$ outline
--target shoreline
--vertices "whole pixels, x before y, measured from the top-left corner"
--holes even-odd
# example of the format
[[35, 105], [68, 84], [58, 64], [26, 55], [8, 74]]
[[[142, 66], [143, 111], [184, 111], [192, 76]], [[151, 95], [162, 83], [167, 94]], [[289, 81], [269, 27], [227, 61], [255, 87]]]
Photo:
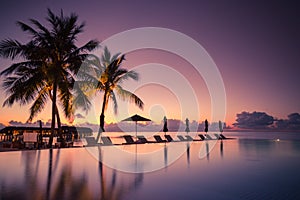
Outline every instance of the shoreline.
[[[8, 152], [23, 151], [27, 151], [42, 150], [47, 150], [51, 148], [44, 148], [36, 149], [31, 149], [23, 148], [25, 149], [13, 148], [6, 148], [0, 147], [0, 153], [3, 152]], [[82, 146], [72, 146], [72, 147], [56, 148], [52, 148], [53, 149], [68, 149], [73, 148], [71, 149], [76, 148], [85, 148]]]

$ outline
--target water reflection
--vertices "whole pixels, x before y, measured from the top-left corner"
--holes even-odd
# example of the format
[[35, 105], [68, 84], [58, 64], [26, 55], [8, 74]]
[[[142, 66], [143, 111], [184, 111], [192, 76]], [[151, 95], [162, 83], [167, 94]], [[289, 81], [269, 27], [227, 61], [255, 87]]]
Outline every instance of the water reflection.
[[58, 180], [57, 183], [52, 186], [53, 187], [51, 195], [51, 198], [48, 196], [49, 199], [92, 199], [93, 197], [92, 191], [89, 188], [87, 182], [87, 178], [85, 174], [80, 174], [79, 178], [75, 178], [72, 172], [72, 166], [70, 165], [65, 165], [62, 169]]
[[51, 187], [52, 173], [52, 162], [53, 154], [53, 150], [51, 147], [49, 150], [49, 162], [48, 167], [49, 165], [48, 169], [47, 184], [46, 194], [46, 198], [47, 200], [50, 199], [50, 191]]
[[[40, 152], [34, 151], [33, 152], [23, 153], [22, 151], [21, 156], [21, 162], [24, 163], [24, 177], [23, 181], [24, 181], [25, 190], [30, 192], [30, 193], [34, 192], [33, 189], [33, 188], [38, 187], [37, 180], [37, 176], [38, 166], [40, 156]], [[36, 153], [38, 156], [37, 162], [36, 161]], [[33, 165], [31, 164], [36, 162], [37, 165]]]
[[209, 159], [209, 144], [206, 140], [205, 144], [206, 148], [206, 157], [208, 161]]
[[168, 163], [168, 148], [166, 142], [164, 144], [164, 165], [165, 169], [167, 169]]
[[[138, 187], [142, 184], [143, 180], [143, 173], [141, 173], [129, 174], [131, 178], [132, 179], [128, 178], [126, 183], [121, 182], [121, 183], [120, 185], [119, 178], [120, 178], [120, 182], [121, 181], [122, 177], [119, 177], [120, 174], [114, 169], [110, 169], [105, 167], [103, 163], [103, 159], [104, 155], [102, 151], [103, 147], [99, 146], [98, 148], [99, 154], [99, 159], [98, 166], [99, 172], [100, 186], [101, 200], [114, 199], [122, 199], [126, 193], [123, 192], [126, 191], [130, 191], [138, 189]], [[137, 156], [137, 145], [135, 145], [135, 152]], [[107, 172], [111, 170], [111, 174]], [[134, 158], [137, 159], [137, 157]]]
[[188, 141], [186, 144], [187, 158], [187, 164], [189, 168], [190, 165], [190, 144]]
[[[6, 164], [11, 171], [7, 174], [3, 170], [7, 168], [1, 168], [0, 180], [0, 199], [89, 199], [123, 199], [126, 195], [130, 195], [142, 185], [144, 177], [143, 173], [130, 174], [118, 172], [117, 170], [106, 167], [102, 162], [98, 162], [89, 155], [85, 149], [65, 149], [61, 150], [55, 149], [49, 149], [45, 150], [29, 151], [2, 153], [1, 163], [3, 166], [3, 156], [10, 157], [12, 155], [13, 159], [7, 159]], [[104, 155], [99, 147], [99, 156], [103, 157], [108, 155]]]
[[[92, 156], [83, 148], [74, 149], [52, 149], [36, 151], [8, 152], [2, 152], [0, 158], [0, 195], [0, 199], [103, 199], [175, 199], [181, 197], [185, 199], [199, 199], [199, 191], [194, 188], [201, 188], [201, 199], [225, 199], [229, 197], [233, 199], [245, 199], [249, 196], [253, 199], [284, 199], [285, 194], [291, 194], [292, 199], [299, 199], [300, 195], [297, 189], [300, 183], [296, 175], [300, 167], [299, 154], [300, 141], [281, 141], [277, 142], [273, 140], [266, 141], [247, 139], [218, 141], [215, 145], [209, 141], [191, 142], [180, 142], [175, 144], [175, 148], [185, 148], [186, 150], [177, 161], [170, 165], [175, 150], [169, 143], [161, 144], [156, 144], [161, 150], [157, 160], [149, 160], [148, 164], [156, 161], [167, 166], [168, 170], [164, 169], [149, 173], [127, 173], [105, 166], [103, 160], [113, 155], [108, 153], [108, 147], [96, 147], [100, 162]], [[138, 154], [130, 158], [134, 166], [139, 165], [144, 148], [153, 147], [148, 145], [132, 145], [130, 149], [132, 154]], [[196, 156], [199, 150], [203, 151], [203, 160]], [[253, 162], [253, 159], [260, 160], [260, 162]]]
[[[86, 150], [81, 148], [77, 149], [51, 149], [31, 151], [14, 152], [14, 159], [7, 163], [16, 173], [1, 180], [1, 199], [50, 199], [123, 199], [138, 192], [143, 184], [145, 173], [124, 173], [108, 167], [103, 164], [103, 160], [111, 155], [104, 151], [107, 147], [98, 146], [98, 153], [99, 159], [94, 159]], [[176, 148], [185, 148], [186, 152], [179, 158], [184, 162], [184, 166], [191, 167], [192, 155], [192, 151], [198, 151], [200, 146], [207, 146], [207, 154], [209, 150], [208, 143], [200, 142], [195, 146], [189, 142], [176, 143]], [[167, 169], [169, 162], [169, 158], [173, 153], [175, 147], [169, 148], [168, 143], [159, 144], [162, 149], [159, 162], [163, 163]], [[132, 145], [132, 149], [135, 154], [135, 167], [142, 164], [137, 161], [141, 158], [138, 156], [147, 145]], [[20, 164], [16, 164], [17, 156], [20, 156]], [[16, 180], [17, 184], [6, 180]], [[23, 174], [19, 178], [18, 174]]]
[[263, 139], [259, 140], [251, 139], [240, 139], [238, 140], [240, 145], [238, 146], [242, 149], [240, 150], [249, 151], [254, 151], [252, 150], [261, 151], [269, 151], [274, 143], [274, 141], [272, 140]]
[[223, 140], [221, 140], [220, 143], [220, 154], [222, 158], [223, 156], [223, 151], [224, 153], [223, 148]]

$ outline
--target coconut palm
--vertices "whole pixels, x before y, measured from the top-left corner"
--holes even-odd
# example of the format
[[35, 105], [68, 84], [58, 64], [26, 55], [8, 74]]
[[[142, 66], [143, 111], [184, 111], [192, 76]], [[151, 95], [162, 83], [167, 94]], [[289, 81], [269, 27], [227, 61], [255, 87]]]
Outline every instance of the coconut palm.
[[[105, 131], [104, 127], [105, 121], [105, 112], [107, 108], [108, 103], [111, 98], [114, 106], [114, 111], [117, 115], [118, 105], [116, 95], [122, 100], [128, 100], [134, 103], [141, 109], [143, 109], [144, 104], [140, 98], [131, 92], [124, 89], [121, 85], [125, 80], [132, 79], [137, 81], [139, 77], [135, 71], [128, 71], [127, 69], [121, 68], [122, 61], [125, 59], [125, 55], [118, 53], [112, 56], [107, 47], [105, 47], [101, 58], [91, 56], [87, 63], [91, 67], [84, 68], [80, 76], [83, 81], [78, 81], [80, 88], [82, 89], [78, 91], [88, 91], [95, 90], [103, 93], [103, 97], [102, 106], [100, 117], [100, 125], [97, 139], [99, 139], [101, 133]], [[90, 102], [84, 101], [88, 104]], [[85, 86], [88, 85], [88, 87]]]
[[114, 107], [115, 114], [117, 114], [118, 105], [117, 103], [116, 94], [123, 100], [128, 100], [134, 103], [142, 110], [144, 104], [141, 99], [131, 92], [127, 90], [123, 89], [123, 87], [119, 84], [126, 80], [130, 78], [137, 81], [139, 77], [135, 71], [129, 71], [121, 67], [121, 62], [125, 59], [125, 55], [116, 54], [112, 57], [106, 46], [104, 52], [101, 59], [103, 64], [102, 67], [104, 70], [100, 77], [97, 89], [104, 92], [103, 96], [102, 107], [100, 117], [100, 123], [99, 132], [105, 131], [104, 126], [105, 111], [108, 105], [109, 99], [112, 99]]
[[48, 8], [48, 15], [46, 19], [50, 26], [50, 30], [35, 19], [30, 19], [32, 26], [26, 24], [22, 22], [17, 22], [17, 24], [24, 32], [28, 33], [31, 39], [28, 43], [23, 44], [17, 40], [7, 39], [0, 42], [0, 57], [15, 59], [23, 59], [23, 62], [18, 62], [13, 64], [5, 70], [0, 73], [5, 76], [3, 87], [9, 95], [2, 106], [10, 106], [17, 102], [23, 105], [34, 101], [30, 109], [30, 116], [28, 120], [31, 121], [44, 107], [49, 98], [52, 102], [52, 111], [51, 134], [49, 145], [52, 144], [55, 127], [55, 117], [59, 118], [57, 103], [58, 100], [61, 104], [66, 118], [71, 118], [73, 113], [72, 102], [73, 98], [72, 91], [75, 80], [74, 77], [78, 71], [83, 60], [87, 57], [87, 53], [98, 46], [98, 41], [91, 40], [81, 47], [77, 47], [75, 44], [78, 34], [83, 32], [84, 23], [77, 25], [78, 16], [73, 13], [69, 16], [64, 16], [62, 10], [60, 15], [56, 15]]

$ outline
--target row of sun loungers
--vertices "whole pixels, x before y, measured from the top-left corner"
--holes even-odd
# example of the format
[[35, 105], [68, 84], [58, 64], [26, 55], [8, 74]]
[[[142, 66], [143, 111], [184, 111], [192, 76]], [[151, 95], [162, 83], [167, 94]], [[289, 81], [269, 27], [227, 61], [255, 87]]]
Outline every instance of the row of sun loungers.
[[[125, 143], [120, 144], [117, 145], [135, 144], [155, 143], [175, 142], [192, 141], [202, 141], [207, 140], [228, 139], [222, 134], [214, 134], [216, 138], [212, 138], [209, 134], [202, 135], [204, 134], [198, 134], [199, 138], [200, 139], [194, 138], [192, 138], [192, 137], [188, 135], [184, 136], [180, 135], [177, 136], [179, 140], [175, 140], [169, 135], [165, 135], [165, 139], [162, 139], [160, 135], [155, 135], [152, 137], [156, 140], [155, 141], [151, 141], [141, 135], [137, 136], [137, 140], [135, 141], [131, 135], [127, 135], [121, 136], [125, 139]], [[94, 137], [85, 137], [86, 143], [88, 143], [84, 146], [91, 146], [104, 145], [108, 146], [109, 145], [116, 145], [118, 144], [113, 144], [112, 140], [108, 136], [104, 136], [102, 137], [101, 138], [101, 143], [97, 143], [97, 142]]]

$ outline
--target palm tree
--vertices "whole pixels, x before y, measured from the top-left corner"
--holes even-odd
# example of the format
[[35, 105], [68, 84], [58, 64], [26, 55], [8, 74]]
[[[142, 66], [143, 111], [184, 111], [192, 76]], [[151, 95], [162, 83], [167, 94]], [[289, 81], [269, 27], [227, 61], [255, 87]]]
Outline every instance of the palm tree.
[[144, 104], [141, 99], [131, 92], [124, 89], [122, 87], [120, 84], [121, 83], [129, 78], [137, 81], [139, 77], [135, 71], [129, 71], [121, 67], [121, 62], [125, 59], [125, 55], [117, 54], [111, 57], [109, 50], [105, 46], [104, 51], [101, 59], [102, 61], [102, 67], [104, 70], [100, 77], [97, 89], [104, 92], [103, 97], [102, 107], [100, 117], [100, 123], [99, 132], [105, 131], [104, 126], [105, 111], [108, 105], [109, 99], [112, 99], [114, 106], [114, 111], [116, 115], [118, 106], [116, 97], [116, 93], [122, 100], [129, 100], [137, 105], [141, 109], [143, 109]]
[[[103, 97], [102, 106], [100, 117], [100, 124], [97, 142], [102, 132], [105, 132], [104, 126], [105, 120], [105, 112], [107, 108], [108, 103], [110, 99], [113, 101], [114, 109], [115, 114], [117, 114], [118, 106], [117, 102], [116, 95], [122, 100], [128, 100], [134, 103], [141, 109], [143, 109], [144, 104], [142, 100], [137, 96], [131, 92], [124, 89], [120, 84], [124, 81], [129, 79], [138, 80], [139, 76], [135, 71], [128, 71], [127, 69], [121, 68], [122, 61], [125, 59], [125, 55], [118, 53], [112, 56], [107, 47], [106, 46], [100, 60], [98, 57], [92, 56], [88, 59], [88, 67], [83, 70], [80, 76], [83, 81], [79, 81], [78, 83], [81, 89], [80, 91], [84, 90], [83, 88], [89, 85], [85, 91], [91, 90], [95, 90], [103, 93]], [[86, 101], [87, 105], [90, 102]]]
[[77, 47], [75, 44], [78, 34], [83, 32], [84, 23], [77, 25], [78, 16], [73, 13], [69, 16], [64, 16], [62, 10], [60, 15], [56, 15], [48, 8], [48, 15], [46, 19], [50, 25], [50, 30], [35, 19], [29, 19], [33, 27], [22, 22], [17, 22], [17, 24], [22, 30], [30, 35], [31, 40], [27, 43], [23, 44], [17, 40], [7, 39], [0, 42], [0, 56], [6, 58], [22, 58], [24, 61], [13, 64], [5, 70], [1, 72], [1, 76], [5, 75], [3, 86], [6, 91], [9, 95], [2, 106], [12, 106], [16, 101], [23, 105], [34, 101], [30, 109], [30, 116], [28, 120], [31, 121], [44, 107], [49, 98], [52, 102], [52, 111], [51, 134], [49, 145], [51, 146], [55, 130], [55, 116], [60, 122], [57, 104], [58, 99], [61, 103], [66, 118], [71, 118], [73, 113], [73, 109], [72, 105], [73, 97], [72, 91], [75, 81], [74, 77], [78, 71], [83, 61], [87, 57], [87, 53], [97, 47], [99, 43], [95, 40], [91, 40], [81, 47]]

